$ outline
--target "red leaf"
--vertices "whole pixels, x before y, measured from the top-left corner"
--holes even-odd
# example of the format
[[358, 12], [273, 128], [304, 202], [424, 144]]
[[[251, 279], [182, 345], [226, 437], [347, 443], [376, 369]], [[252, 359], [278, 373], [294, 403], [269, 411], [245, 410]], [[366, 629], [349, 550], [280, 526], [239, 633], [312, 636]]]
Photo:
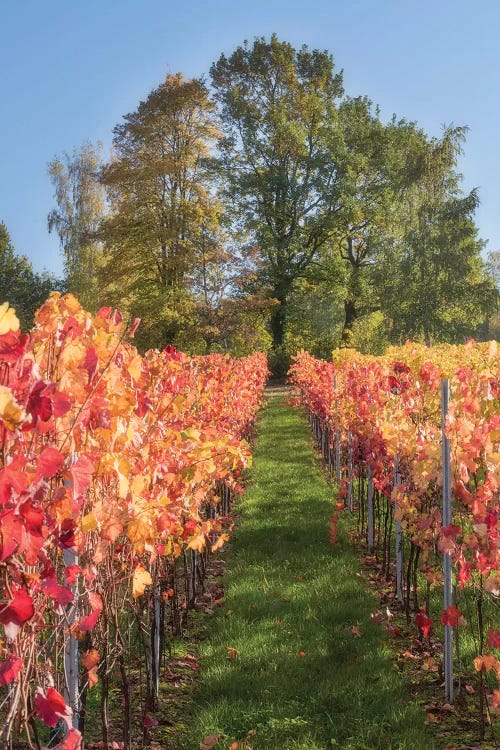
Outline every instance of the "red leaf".
[[44, 392], [47, 386], [43, 381], [39, 381], [32, 390], [29, 396], [26, 408], [27, 412], [32, 415], [32, 425], [35, 425], [39, 419], [46, 422], [52, 417], [52, 401]]
[[447, 609], [442, 611], [441, 618], [441, 622], [443, 626], [449, 626], [454, 627], [458, 624], [463, 624], [463, 618], [462, 614], [456, 606], [450, 605]]
[[65, 568], [65, 577], [67, 585], [71, 585], [75, 583], [81, 571], [80, 567], [75, 564], [69, 566]]
[[421, 611], [415, 616], [415, 620], [417, 625], [421, 631], [424, 638], [428, 636], [432, 628], [433, 621], [424, 613], [426, 612]]
[[143, 724], [146, 727], [154, 727], [158, 726], [158, 720], [154, 717], [148, 714], [144, 715]]
[[41, 477], [50, 478], [56, 475], [60, 470], [64, 464], [64, 458], [58, 450], [51, 446], [46, 446], [42, 451], [38, 459], [36, 479]]
[[0, 663], [0, 685], [6, 685], [16, 679], [23, 665], [23, 661], [19, 657], [11, 655], [9, 659]]
[[86, 351], [83, 368], [87, 370], [89, 381], [89, 383], [96, 371], [98, 363], [98, 356], [96, 350], [94, 346], [90, 346]]
[[443, 535], [447, 538], [453, 537], [458, 535], [462, 533], [462, 530], [460, 526], [451, 524], [450, 525], [443, 527], [442, 530]]
[[61, 719], [67, 722], [71, 714], [71, 708], [67, 706], [63, 697], [54, 687], [48, 687], [46, 695], [40, 686], [36, 692], [34, 701], [35, 711], [45, 724], [50, 727], [55, 727]]
[[0, 470], [0, 503], [3, 505], [7, 504], [11, 498], [13, 493], [19, 494], [27, 488], [28, 484], [28, 475], [24, 470], [26, 462], [25, 456], [17, 455], [9, 465]]
[[19, 547], [23, 547], [26, 540], [24, 526], [19, 515], [15, 514], [13, 510], [9, 510], [0, 514], [0, 561], [4, 561], [18, 550]]
[[58, 747], [62, 750], [79, 750], [82, 745], [82, 737], [80, 732], [76, 729], [72, 728], [68, 733], [67, 737], [63, 741]]
[[42, 584], [42, 589], [46, 595], [55, 600], [60, 606], [65, 606], [74, 600], [74, 595], [69, 588], [60, 585], [55, 577], [51, 577], [51, 578], [44, 580]]
[[72, 405], [72, 401], [68, 395], [64, 392], [55, 390], [51, 395], [53, 416], [58, 417], [62, 416], [67, 413], [70, 409]]
[[500, 648], [500, 631], [496, 630], [490, 629], [487, 635], [487, 643], [488, 647], [493, 648]]
[[72, 481], [72, 493], [75, 500], [83, 496], [85, 492], [90, 485], [95, 468], [93, 464], [87, 456], [83, 455], [78, 458], [76, 463], [69, 469]]
[[15, 591], [13, 599], [9, 601], [7, 605], [0, 611], [0, 621], [4, 626], [7, 637], [14, 639], [24, 623], [33, 617], [34, 613], [34, 606], [32, 598], [24, 589]]
[[88, 616], [82, 617], [78, 623], [78, 627], [80, 631], [87, 632], [91, 630], [95, 627], [98, 620], [102, 610], [95, 610], [89, 614]]

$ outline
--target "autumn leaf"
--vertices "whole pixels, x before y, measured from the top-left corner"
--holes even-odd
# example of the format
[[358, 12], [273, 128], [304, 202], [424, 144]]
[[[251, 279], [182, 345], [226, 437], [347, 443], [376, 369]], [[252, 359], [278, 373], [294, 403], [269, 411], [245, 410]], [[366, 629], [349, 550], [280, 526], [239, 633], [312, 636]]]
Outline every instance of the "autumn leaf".
[[210, 750], [218, 744], [221, 739], [225, 736], [221, 734], [213, 734], [211, 735], [205, 736], [203, 740], [200, 745], [200, 750]]
[[462, 614], [456, 606], [450, 605], [447, 609], [442, 611], [441, 618], [441, 622], [443, 626], [449, 626], [454, 627], [458, 625], [464, 626], [466, 625], [466, 621]]
[[100, 655], [96, 649], [90, 649], [83, 653], [81, 658], [82, 664], [87, 670], [91, 669], [99, 663], [100, 659]]
[[84, 633], [92, 630], [96, 625], [101, 613], [101, 610], [95, 610], [88, 615], [81, 618], [78, 622], [78, 629]]
[[37, 463], [37, 477], [41, 477], [50, 478], [56, 475], [60, 471], [64, 464], [64, 458], [60, 452], [55, 447], [48, 445], [42, 451], [39, 456]]
[[144, 594], [146, 586], [151, 585], [153, 582], [152, 578], [149, 572], [142, 565], [138, 565], [135, 569], [133, 575], [133, 585], [132, 589], [133, 597], [136, 598]]
[[24, 410], [16, 400], [11, 390], [5, 386], [0, 386], [0, 417], [8, 429], [14, 430], [20, 426], [25, 421], [26, 417]]
[[91, 483], [93, 474], [95, 471], [94, 463], [85, 455], [80, 455], [75, 464], [70, 467], [69, 472], [72, 483], [72, 491], [73, 497], [77, 500], [82, 497]]
[[500, 648], [500, 631], [496, 630], [490, 629], [487, 635], [487, 643], [488, 647], [493, 648]]
[[100, 655], [96, 649], [91, 649], [84, 652], [81, 660], [84, 667], [88, 672], [88, 679], [90, 688], [94, 686], [98, 683], [97, 666], [100, 660]]
[[47, 579], [42, 582], [42, 591], [60, 605], [65, 606], [74, 600], [74, 594], [68, 587], [60, 585], [54, 575], [53, 577]]
[[23, 660], [17, 656], [11, 655], [8, 659], [0, 663], [0, 685], [5, 685], [9, 684], [16, 679], [22, 668]]
[[19, 319], [16, 317], [15, 309], [10, 307], [8, 302], [3, 302], [0, 306], [0, 337], [10, 331], [18, 331], [20, 327]]
[[500, 677], [500, 661], [497, 660], [496, 657], [491, 654], [485, 654], [474, 659], [474, 666], [477, 671], [482, 671], [482, 670], [486, 672], [493, 671], [497, 674], [497, 677]]
[[78, 580], [78, 575], [82, 572], [79, 566], [75, 564], [65, 567], [65, 575], [66, 582], [69, 586], [73, 584]]
[[4, 626], [6, 637], [12, 640], [15, 639], [25, 622], [31, 619], [34, 614], [34, 605], [32, 597], [23, 589], [14, 590], [14, 596], [0, 611], [0, 621]]
[[228, 657], [232, 660], [236, 660], [238, 652], [237, 651], [234, 647], [231, 647], [227, 646], [226, 649]]
[[55, 688], [49, 687], [46, 693], [39, 687], [35, 693], [34, 704], [36, 715], [48, 726], [54, 728], [62, 719], [69, 727], [69, 720], [72, 714], [70, 707], [66, 705], [64, 698]]
[[356, 636], [356, 637], [360, 637], [363, 635], [362, 634], [359, 628], [359, 623], [356, 623], [358, 624], [352, 626], [350, 630], [352, 634]]
[[428, 637], [431, 631], [433, 623], [432, 619], [427, 616], [424, 610], [421, 610], [415, 617], [415, 621], [417, 625], [421, 631], [424, 638]]

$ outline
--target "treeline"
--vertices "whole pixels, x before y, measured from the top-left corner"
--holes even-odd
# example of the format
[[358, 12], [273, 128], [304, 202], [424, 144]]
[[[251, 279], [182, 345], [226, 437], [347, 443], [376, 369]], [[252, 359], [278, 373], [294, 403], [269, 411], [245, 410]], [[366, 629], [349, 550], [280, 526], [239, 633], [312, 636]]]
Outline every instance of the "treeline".
[[182, 74], [170, 75], [114, 128], [112, 155], [105, 160], [101, 148], [88, 143], [51, 161], [49, 173], [55, 189], [56, 206], [49, 216], [49, 229], [59, 234], [64, 257], [67, 286], [89, 310], [113, 303], [143, 321], [137, 335], [141, 348], [175, 344], [190, 352], [227, 350], [240, 355], [256, 348], [272, 349], [277, 369], [297, 349], [304, 346], [318, 356], [328, 356], [333, 346], [351, 346], [375, 352], [411, 337], [428, 343], [488, 337], [496, 303], [495, 265], [499, 254], [492, 254], [490, 268], [480, 255], [484, 246], [473, 218], [479, 201], [476, 191], [464, 194], [457, 165], [467, 130], [462, 127], [445, 127], [440, 138], [428, 136], [417, 123], [394, 117], [386, 124], [369, 98], [348, 96], [329, 52], [293, 47], [275, 37], [247, 42], [212, 65], [209, 79], [184, 80]]

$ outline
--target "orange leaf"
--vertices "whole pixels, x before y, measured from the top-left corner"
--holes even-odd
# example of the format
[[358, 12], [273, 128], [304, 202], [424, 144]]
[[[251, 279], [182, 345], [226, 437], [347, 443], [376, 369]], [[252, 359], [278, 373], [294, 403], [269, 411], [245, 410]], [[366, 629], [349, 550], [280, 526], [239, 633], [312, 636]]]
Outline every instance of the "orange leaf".
[[223, 738], [223, 734], [213, 734], [211, 735], [205, 736], [200, 746], [200, 750], [210, 750]]
[[82, 655], [82, 664], [88, 671], [94, 667], [99, 663], [100, 659], [100, 655], [96, 649], [91, 649], [87, 651]]

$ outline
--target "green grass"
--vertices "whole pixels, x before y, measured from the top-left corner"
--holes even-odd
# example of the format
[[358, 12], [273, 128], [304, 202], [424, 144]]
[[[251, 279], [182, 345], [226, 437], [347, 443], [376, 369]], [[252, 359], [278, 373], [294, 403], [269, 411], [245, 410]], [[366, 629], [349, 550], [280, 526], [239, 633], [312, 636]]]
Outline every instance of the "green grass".
[[[338, 748], [345, 750], [431, 750], [435, 745], [424, 726], [423, 708], [413, 703], [392, 661], [389, 645], [381, 626], [370, 623], [370, 613], [377, 608], [373, 595], [363, 587], [356, 575], [359, 568], [356, 554], [341, 532], [340, 544], [333, 546], [328, 541], [328, 523], [332, 508], [332, 493], [317, 465], [311, 446], [310, 430], [303, 416], [276, 397], [271, 399], [260, 420], [254, 452], [255, 460], [248, 487], [237, 512], [241, 513], [227, 557], [226, 604], [209, 623], [209, 636], [201, 648], [202, 665], [199, 688], [191, 709], [190, 729], [179, 748], [197, 750], [204, 736], [219, 733], [225, 737], [216, 747], [227, 748], [234, 741], [243, 739], [252, 731], [247, 743], [254, 750], [319, 750]], [[362, 636], [357, 638], [350, 629], [358, 623]], [[230, 659], [227, 647], [237, 649], [236, 659]]]

